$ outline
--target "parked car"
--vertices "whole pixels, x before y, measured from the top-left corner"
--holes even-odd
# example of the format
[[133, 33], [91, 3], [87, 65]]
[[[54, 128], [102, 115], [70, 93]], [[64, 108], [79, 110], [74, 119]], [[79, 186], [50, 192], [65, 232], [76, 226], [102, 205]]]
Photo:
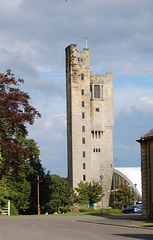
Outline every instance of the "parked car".
[[142, 204], [137, 204], [139, 205], [132, 205], [126, 208], [122, 211], [123, 214], [134, 213], [142, 213]]

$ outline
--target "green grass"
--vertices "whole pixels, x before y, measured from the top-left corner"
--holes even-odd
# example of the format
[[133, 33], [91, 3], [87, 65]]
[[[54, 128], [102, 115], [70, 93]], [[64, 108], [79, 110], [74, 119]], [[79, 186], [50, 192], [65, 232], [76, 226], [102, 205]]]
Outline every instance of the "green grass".
[[[62, 214], [48, 214], [50, 215], [41, 214], [39, 215], [40, 217], [44, 216], [48, 217], [46, 216], [90, 216], [88, 215], [95, 216], [110, 215], [121, 214], [122, 212], [123, 211], [116, 209], [104, 209], [103, 213], [102, 214], [102, 209], [96, 209], [98, 210], [94, 209], [88, 208], [83, 208], [78, 212], [69, 212]], [[23, 216], [23, 217], [27, 217], [32, 216], [30, 217], [35, 217], [37, 216], [38, 218], [38, 215], [17, 215], [20, 217]], [[0, 217], [5, 217], [3, 216], [2, 216]], [[12, 214], [11, 216], [13, 216]]]
[[137, 226], [142, 227], [153, 227], [153, 220], [146, 220], [140, 219], [142, 220], [138, 221], [135, 222]]

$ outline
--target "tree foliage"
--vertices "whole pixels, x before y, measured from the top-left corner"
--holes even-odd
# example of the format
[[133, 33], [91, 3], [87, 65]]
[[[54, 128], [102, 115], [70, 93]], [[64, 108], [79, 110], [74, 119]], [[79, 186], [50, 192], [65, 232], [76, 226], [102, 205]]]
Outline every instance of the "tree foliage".
[[78, 187], [74, 189], [76, 190], [74, 191], [71, 190], [70, 198], [70, 202], [74, 204], [75, 203], [82, 206], [83, 205], [90, 206], [92, 204], [96, 203], [100, 201], [102, 197], [102, 188], [100, 184], [99, 186], [99, 183], [94, 181], [89, 183], [87, 182], [83, 183], [83, 181], [81, 181], [78, 185]]
[[[32, 139], [27, 139], [23, 137], [19, 139], [22, 144], [22, 148], [23, 147], [29, 152], [28, 157], [25, 161], [26, 171], [22, 172], [22, 171], [18, 172], [15, 176], [10, 172], [5, 175], [3, 175], [3, 179], [5, 179], [6, 186], [8, 191], [8, 198], [20, 214], [36, 214], [37, 212], [37, 175], [39, 175], [40, 179], [44, 181], [45, 177], [45, 172], [44, 167], [43, 169], [39, 156], [40, 158], [40, 152], [36, 142]], [[47, 192], [48, 187], [47, 182], [45, 186], [45, 184], [40, 185], [40, 195], [42, 207], [46, 204], [46, 198], [44, 198], [45, 194], [43, 194]], [[1, 179], [0, 182], [1, 184]]]
[[0, 73], [0, 142], [2, 157], [3, 158], [1, 172], [1, 177], [2, 179], [2, 174], [6, 174], [10, 171], [14, 176], [19, 171], [25, 170], [24, 161], [28, 156], [28, 152], [22, 145], [20, 141], [20, 137], [24, 137], [27, 135], [27, 131], [26, 124], [33, 124], [36, 117], [40, 117], [39, 112], [33, 107], [29, 104], [30, 96], [26, 93], [19, 89], [19, 84], [23, 83], [25, 82], [21, 79], [16, 80], [14, 76], [9, 69], [5, 74]]
[[35, 118], [40, 117], [40, 113], [32, 106], [30, 104], [30, 96], [19, 88], [24, 81], [21, 79], [16, 80], [14, 76], [9, 69], [6, 74], [0, 73], [0, 181], [1, 191], [8, 194], [2, 194], [6, 197], [11, 200], [17, 210], [22, 213], [29, 208], [32, 185], [32, 174], [34, 174], [41, 169], [43, 172], [39, 157], [39, 150], [34, 140], [27, 140], [26, 138], [28, 133], [27, 128], [27, 124], [33, 125]]
[[128, 185], [121, 184], [119, 188], [117, 189], [118, 190], [112, 193], [113, 205], [114, 207], [127, 206], [128, 206], [134, 203], [135, 198], [135, 194], [134, 193]]
[[1, 179], [0, 186], [0, 208], [6, 205], [8, 201], [8, 195], [9, 197], [8, 189], [6, 185], [6, 182], [4, 178], [2, 181]]
[[36, 142], [32, 139], [22, 139], [22, 145], [28, 150], [29, 156], [26, 160], [26, 163], [27, 161], [29, 167], [29, 171], [27, 173], [26, 180], [30, 183], [31, 189], [30, 195], [29, 198], [29, 207], [26, 212], [28, 214], [36, 214], [37, 212], [37, 175], [39, 175], [39, 177], [42, 182], [39, 186], [40, 186], [40, 203], [43, 208], [46, 203], [46, 197], [45, 197], [48, 191], [48, 184], [45, 180], [46, 176], [45, 170], [42, 165], [41, 163], [40, 156], [40, 152], [39, 147], [38, 147]]
[[[42, 165], [40, 158], [40, 151], [38, 146], [36, 142], [32, 139], [27, 139], [24, 137], [20, 137], [20, 141], [22, 145], [22, 147], [28, 151], [28, 156], [25, 161], [26, 165], [26, 172], [20, 173], [21, 175], [21, 179], [19, 179], [20, 184], [24, 186], [23, 184], [27, 184], [25, 186], [27, 190], [27, 191], [24, 192], [25, 196], [25, 199], [28, 198], [28, 200], [24, 202], [27, 203], [27, 207], [23, 209], [24, 204], [23, 206], [22, 204], [22, 210], [15, 204], [14, 204], [17, 208], [19, 212], [24, 211], [25, 214], [36, 214], [37, 212], [37, 175], [39, 175], [40, 179], [44, 182], [40, 184], [40, 195], [41, 205], [42, 209], [43, 207], [46, 203], [46, 198], [44, 197], [47, 192], [48, 187], [47, 182], [45, 185], [45, 177], [46, 175], [45, 170]], [[17, 177], [15, 177], [14, 181], [16, 181]], [[19, 178], [19, 173], [17, 174], [18, 178]], [[13, 203], [15, 203], [14, 201], [13, 199]], [[29, 185], [30, 187], [27, 186]]]
[[49, 200], [46, 206], [49, 213], [53, 208], [53, 210], [58, 211], [58, 208], [61, 207], [66, 207], [64, 206], [68, 205], [68, 186], [67, 179], [59, 177], [58, 175], [51, 175], [50, 177], [49, 192], [50, 192], [49, 196]]
[[20, 213], [21, 214], [33, 214], [37, 213], [37, 174], [42, 182], [40, 185], [40, 200], [41, 212], [50, 211], [53, 209], [57, 210], [60, 206], [65, 207], [68, 203], [67, 179], [54, 175], [50, 175], [50, 171], [46, 173], [41, 163], [40, 156], [40, 152], [36, 142], [32, 139], [27, 139], [27, 124], [33, 124], [35, 119], [41, 116], [35, 108], [30, 105], [30, 96], [19, 88], [24, 81], [21, 79], [16, 80], [10, 70], [7, 70], [6, 74], [0, 74], [0, 206], [6, 204], [9, 198], [11, 202], [14, 214]]
[[9, 195], [9, 199], [14, 205], [21, 215], [22, 215], [29, 206], [29, 198], [31, 190], [30, 182], [28, 182], [24, 177], [22, 180], [18, 181], [14, 180], [8, 183]]

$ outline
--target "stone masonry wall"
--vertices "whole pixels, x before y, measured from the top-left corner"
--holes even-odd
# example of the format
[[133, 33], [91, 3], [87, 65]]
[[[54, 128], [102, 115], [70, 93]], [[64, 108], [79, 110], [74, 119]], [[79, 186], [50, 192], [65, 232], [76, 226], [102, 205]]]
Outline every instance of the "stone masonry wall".
[[113, 170], [113, 128], [114, 124], [113, 101], [113, 73], [106, 73], [104, 76], [91, 74], [89, 67], [89, 49], [85, 49], [81, 52], [78, 51], [76, 45], [71, 45], [66, 48], [66, 65], [67, 97], [67, 133], [68, 155], [68, 170], [69, 188], [77, 187], [77, 184], [81, 181], [87, 181], [89, 182], [94, 180], [100, 182], [100, 175], [104, 175], [103, 182], [103, 187], [105, 195], [104, 198], [104, 207], [108, 207], [112, 180]]

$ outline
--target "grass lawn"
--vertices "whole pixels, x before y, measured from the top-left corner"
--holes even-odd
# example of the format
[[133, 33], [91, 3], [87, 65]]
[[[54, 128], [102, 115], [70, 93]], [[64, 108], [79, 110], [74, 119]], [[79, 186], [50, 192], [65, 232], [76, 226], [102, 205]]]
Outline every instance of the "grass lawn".
[[139, 220], [141, 221], [136, 221], [137, 226], [142, 227], [153, 227], [153, 220]]
[[[46, 216], [90, 216], [88, 215], [95, 216], [109, 215], [120, 214], [123, 212], [121, 210], [113, 209], [104, 209], [104, 213], [102, 215], [102, 209], [97, 210], [91, 209], [81, 209], [80, 212], [69, 212], [61, 214], [51, 214], [45, 215], [47, 214], [41, 214], [39, 215], [40, 217], [44, 216], [48, 217]], [[34, 217], [39, 216], [37, 215], [15, 215], [18, 216], [24, 216], [22, 217], [26, 216], [24, 217], [28, 216], [27, 217], [29, 216]], [[6, 216], [2, 216], [2, 214], [0, 217], [4, 217]]]

